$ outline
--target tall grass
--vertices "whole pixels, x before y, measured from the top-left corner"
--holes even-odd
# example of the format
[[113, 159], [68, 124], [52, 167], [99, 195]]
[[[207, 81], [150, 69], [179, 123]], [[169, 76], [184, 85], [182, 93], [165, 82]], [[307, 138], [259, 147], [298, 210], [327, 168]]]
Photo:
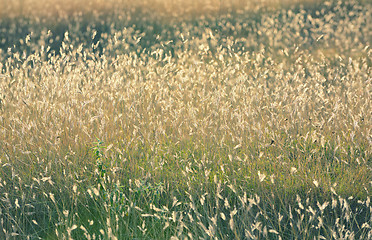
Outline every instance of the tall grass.
[[[372, 238], [371, 221], [371, 125], [371, 4], [363, 1], [329, 2], [280, 7], [274, 4], [257, 3], [254, 8], [237, 7], [252, 4], [244, 1], [223, 1], [227, 8], [218, 7], [216, 1], [210, 1], [213, 11], [200, 7], [201, 2], [191, 1], [195, 8], [185, 11], [186, 6], [176, 1], [154, 1], [131, 6], [115, 1], [80, 5], [76, 3], [48, 6], [25, 0], [21, 5], [9, 4], [0, 21], [0, 239], [313, 239], [368, 239]], [[59, 11], [54, 20], [45, 9]], [[169, 5], [169, 10], [161, 10], [163, 5]]]

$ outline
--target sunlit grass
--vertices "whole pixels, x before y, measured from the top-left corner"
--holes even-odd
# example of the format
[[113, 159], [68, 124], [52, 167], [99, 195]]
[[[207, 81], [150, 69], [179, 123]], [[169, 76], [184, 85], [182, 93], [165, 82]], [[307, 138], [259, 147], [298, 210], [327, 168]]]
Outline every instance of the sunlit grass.
[[[370, 200], [372, 187], [371, 160], [371, 62], [370, 37], [371, 5], [364, 1], [327, 2], [290, 6], [283, 2], [263, 2], [250, 9], [245, 1], [189, 1], [190, 7], [178, 1], [148, 1], [132, 7], [117, 1], [96, 1], [94, 6], [75, 1], [67, 2], [59, 7], [49, 2], [50, 6], [24, 0], [22, 9], [17, 1], [12, 2], [0, 21], [0, 238], [39, 239], [350, 239], [368, 239], [372, 237]], [[54, 20], [51, 8], [60, 10]], [[209, 10], [197, 4], [211, 4]]]

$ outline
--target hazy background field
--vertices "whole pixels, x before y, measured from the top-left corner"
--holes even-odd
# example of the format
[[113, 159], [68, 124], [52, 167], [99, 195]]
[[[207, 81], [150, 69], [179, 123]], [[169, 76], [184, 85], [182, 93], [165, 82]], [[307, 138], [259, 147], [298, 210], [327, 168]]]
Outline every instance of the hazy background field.
[[293, 1], [265, 0], [205, 0], [207, 1], [195, 0], [186, 1], [178, 0], [149, 0], [139, 1], [117, 0], [119, 1], [109, 0], [105, 1], [101, 0], [95, 0], [89, 1], [85, 0], [79, 1], [68, 0], [64, 1], [56, 0], [15, 0], [15, 1], [1, 0], [2, 7], [1, 12], [1, 16], [26, 16], [47, 17], [54, 18], [61, 14], [71, 14], [80, 12], [85, 13], [89, 13], [93, 11], [110, 13], [111, 15], [113, 11], [124, 9], [133, 8], [141, 8], [146, 11], [150, 11], [155, 14], [167, 14], [171, 16], [180, 16], [190, 14], [196, 14], [200, 15], [205, 14], [232, 11], [256, 10], [260, 8], [269, 8], [273, 9], [281, 7], [286, 7], [300, 3], [308, 5], [321, 2], [318, 0], [297, 0]]
[[165, 0], [133, 1], [46, 1], [0, 1], [0, 239], [221, 239], [368, 239], [372, 237], [371, 221], [372, 161], [371, 73], [372, 9], [370, 1], [177, 1]]

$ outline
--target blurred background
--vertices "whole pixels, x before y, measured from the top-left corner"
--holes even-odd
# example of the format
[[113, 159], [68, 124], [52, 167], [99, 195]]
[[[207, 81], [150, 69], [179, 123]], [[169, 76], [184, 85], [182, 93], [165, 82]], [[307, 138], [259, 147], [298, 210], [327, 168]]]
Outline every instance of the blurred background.
[[252, 11], [264, 8], [275, 8], [297, 4], [311, 4], [323, 2], [319, 0], [192, 0], [188, 1], [180, 0], [145, 0], [141, 1], [119, 0], [82, 0], [78, 1], [72, 0], [0, 0], [0, 17], [17, 17], [21, 16], [28, 17], [48, 17], [52, 18], [61, 17], [72, 14], [82, 14], [95, 12], [111, 14], [116, 11], [126, 9], [136, 9], [140, 8], [144, 11], [154, 12], [160, 15], [175, 16], [190, 16], [221, 13], [221, 12], [232, 11], [242, 12], [247, 10]]

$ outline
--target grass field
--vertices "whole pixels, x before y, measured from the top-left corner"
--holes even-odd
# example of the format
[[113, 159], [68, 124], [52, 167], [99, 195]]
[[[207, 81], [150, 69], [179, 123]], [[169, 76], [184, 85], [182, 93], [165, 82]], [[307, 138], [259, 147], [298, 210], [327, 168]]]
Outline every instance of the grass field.
[[369, 1], [272, 1], [217, 0], [203, 1], [151, 0], [135, 3], [126, 0], [114, 1], [0, 0], [0, 239], [372, 239], [372, 150], [371, 79], [372, 6]]

